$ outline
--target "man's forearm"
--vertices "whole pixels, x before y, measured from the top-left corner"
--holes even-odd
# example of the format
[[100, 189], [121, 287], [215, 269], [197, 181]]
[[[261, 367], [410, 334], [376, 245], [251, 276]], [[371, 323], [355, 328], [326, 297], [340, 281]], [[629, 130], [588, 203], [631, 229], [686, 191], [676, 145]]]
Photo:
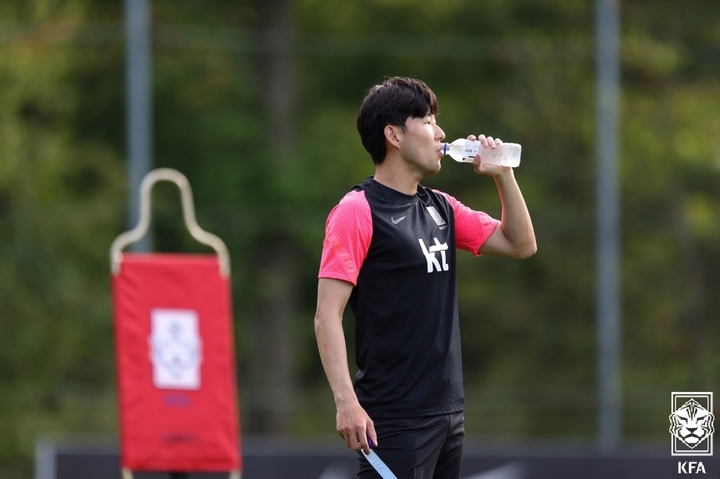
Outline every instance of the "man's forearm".
[[501, 227], [506, 238], [516, 251], [519, 257], [528, 257], [534, 254], [537, 249], [534, 230], [528, 209], [520, 189], [514, 177], [513, 169], [508, 170], [494, 177], [498, 190], [502, 206]]
[[330, 318], [317, 315], [315, 319], [315, 332], [321, 361], [337, 405], [345, 404], [357, 400], [350, 376], [347, 358], [347, 352], [341, 318]]
[[317, 339], [318, 347], [320, 354], [320, 358], [334, 396], [336, 403], [346, 402], [355, 398], [355, 392], [353, 389], [347, 359], [347, 350], [345, 346], [345, 336], [342, 329], [342, 323], [336, 320], [330, 321], [320, 318], [315, 318], [315, 335]]

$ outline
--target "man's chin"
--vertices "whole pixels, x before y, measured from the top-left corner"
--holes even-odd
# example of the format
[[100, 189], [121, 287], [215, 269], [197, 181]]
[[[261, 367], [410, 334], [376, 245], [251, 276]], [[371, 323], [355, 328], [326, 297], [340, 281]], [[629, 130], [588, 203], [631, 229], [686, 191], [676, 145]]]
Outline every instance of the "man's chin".
[[438, 173], [441, 169], [441, 163], [437, 161], [437, 164], [433, 164], [425, 165], [425, 169], [422, 173], [422, 177], [427, 177]]

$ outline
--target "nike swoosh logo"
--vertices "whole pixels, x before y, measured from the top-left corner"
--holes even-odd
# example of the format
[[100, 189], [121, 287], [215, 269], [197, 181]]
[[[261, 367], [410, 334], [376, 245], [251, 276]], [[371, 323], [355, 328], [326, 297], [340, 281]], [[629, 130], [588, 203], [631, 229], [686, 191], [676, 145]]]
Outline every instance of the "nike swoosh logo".
[[404, 220], [407, 217], [405, 216], [399, 218], [397, 219], [393, 219], [395, 218], [391, 217], [391, 221], [393, 224], [397, 224]]

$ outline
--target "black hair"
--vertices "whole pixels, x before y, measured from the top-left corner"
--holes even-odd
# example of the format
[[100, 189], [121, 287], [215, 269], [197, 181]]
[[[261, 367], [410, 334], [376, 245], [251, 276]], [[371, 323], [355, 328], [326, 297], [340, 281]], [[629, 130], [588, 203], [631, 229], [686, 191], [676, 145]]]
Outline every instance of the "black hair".
[[404, 131], [407, 118], [422, 118], [429, 114], [436, 115], [438, 111], [437, 98], [430, 88], [421, 80], [403, 77], [394, 77], [386, 79], [382, 84], [373, 86], [368, 92], [364, 99], [359, 111], [357, 121], [357, 127], [363, 145], [370, 154], [373, 161], [376, 165], [382, 163], [387, 153], [384, 132], [384, 128], [388, 125], [400, 126]]

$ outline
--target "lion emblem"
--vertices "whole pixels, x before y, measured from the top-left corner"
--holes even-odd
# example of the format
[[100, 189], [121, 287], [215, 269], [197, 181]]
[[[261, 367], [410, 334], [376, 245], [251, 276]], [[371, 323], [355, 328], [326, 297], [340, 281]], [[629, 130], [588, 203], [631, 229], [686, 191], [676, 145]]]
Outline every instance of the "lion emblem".
[[672, 413], [669, 417], [671, 425], [669, 432], [689, 448], [693, 449], [699, 444], [714, 433], [714, 415], [692, 398], [681, 407]]

